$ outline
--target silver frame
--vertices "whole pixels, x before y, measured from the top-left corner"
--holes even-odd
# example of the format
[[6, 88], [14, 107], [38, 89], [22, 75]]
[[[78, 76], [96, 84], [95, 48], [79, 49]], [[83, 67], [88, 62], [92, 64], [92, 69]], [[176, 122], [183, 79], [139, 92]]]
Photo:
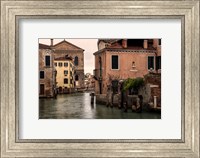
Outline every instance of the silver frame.
[[[9, 0], [1, 0], [1, 89], [1, 157], [179, 157], [198, 158], [200, 153], [200, 148], [199, 129], [200, 125], [199, 118], [199, 112], [200, 108], [199, 103], [200, 94], [199, 77], [199, 9], [200, 4], [198, 0], [177, 0], [161, 1], [163, 0], [147, 1], [140, 0], [132, 1], [115, 1], [111, 0], [107, 1], [98, 0], [82, 1], [66, 1], [32, 0], [34, 1], [24, 0], [25, 1], [17, 0], [13, 1]], [[19, 134], [18, 127], [19, 97], [18, 90], [19, 90], [18, 83], [19, 78], [18, 73], [19, 72], [18, 61], [19, 57], [18, 22], [22, 18], [73, 18], [147, 18], [151, 19], [156, 18], [176, 18], [181, 19], [182, 23], [182, 65], [181, 69], [182, 73], [182, 85], [181, 89], [182, 99], [182, 138], [179, 140], [92, 140], [21, 140], [18, 137]]]

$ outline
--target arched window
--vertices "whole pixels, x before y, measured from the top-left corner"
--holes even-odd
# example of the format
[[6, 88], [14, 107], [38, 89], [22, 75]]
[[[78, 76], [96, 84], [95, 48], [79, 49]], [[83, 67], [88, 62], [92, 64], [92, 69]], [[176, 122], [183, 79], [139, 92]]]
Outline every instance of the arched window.
[[78, 81], [79, 79], [78, 75], [75, 76], [75, 81]]
[[74, 60], [74, 63], [77, 67], [78, 63], [78, 57], [76, 56]]

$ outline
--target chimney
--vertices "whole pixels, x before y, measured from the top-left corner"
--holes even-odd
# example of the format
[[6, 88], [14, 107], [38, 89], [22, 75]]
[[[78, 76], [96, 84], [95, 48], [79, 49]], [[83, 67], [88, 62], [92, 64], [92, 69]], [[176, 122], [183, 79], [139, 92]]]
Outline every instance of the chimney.
[[53, 46], [53, 39], [51, 39], [51, 45], [49, 46]]
[[123, 48], [127, 48], [127, 39], [123, 39], [122, 42], [122, 46]]
[[158, 47], [158, 40], [160, 39], [154, 39], [153, 42], [153, 47], [156, 48]]
[[143, 48], [146, 49], [148, 48], [148, 40], [144, 40], [143, 44]]

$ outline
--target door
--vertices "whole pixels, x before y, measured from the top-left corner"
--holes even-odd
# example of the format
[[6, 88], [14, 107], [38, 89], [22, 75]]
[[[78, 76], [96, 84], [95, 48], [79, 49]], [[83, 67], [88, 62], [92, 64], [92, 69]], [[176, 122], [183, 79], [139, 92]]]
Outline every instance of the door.
[[40, 84], [40, 95], [44, 95], [44, 84]]

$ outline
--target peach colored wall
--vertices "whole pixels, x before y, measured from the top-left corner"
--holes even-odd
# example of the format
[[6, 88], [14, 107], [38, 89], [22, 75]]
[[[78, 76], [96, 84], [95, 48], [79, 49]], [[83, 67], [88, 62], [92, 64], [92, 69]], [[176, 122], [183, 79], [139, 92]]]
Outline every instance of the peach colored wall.
[[[142, 77], [146, 74], [148, 73], [148, 56], [155, 56], [155, 53], [143, 53], [139, 52], [135, 53], [131, 52], [111, 52], [107, 51], [100, 54], [99, 55], [102, 59], [102, 93], [105, 94], [107, 90], [107, 85], [111, 84], [109, 78], [116, 79], [124, 79], [131, 78]], [[111, 67], [111, 56], [114, 55], [118, 55], [119, 59], [119, 70], [112, 70]], [[100, 69], [99, 64], [98, 56], [95, 56], [95, 64], [96, 69]], [[99, 86], [98, 81], [96, 81], [95, 88], [96, 92], [99, 93]], [[134, 61], [135, 63], [135, 67], [132, 67], [132, 62]]]

